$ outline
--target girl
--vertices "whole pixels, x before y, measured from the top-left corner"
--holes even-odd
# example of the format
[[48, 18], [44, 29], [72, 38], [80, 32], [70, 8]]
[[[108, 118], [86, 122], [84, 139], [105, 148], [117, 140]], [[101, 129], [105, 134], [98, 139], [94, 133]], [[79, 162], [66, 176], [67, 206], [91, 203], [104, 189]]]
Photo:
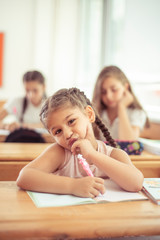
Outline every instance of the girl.
[[[46, 98], [45, 89], [45, 81], [44, 77], [40, 72], [36, 71], [29, 71], [24, 74], [23, 79], [24, 87], [26, 92], [26, 96], [24, 97], [18, 97], [6, 103], [0, 111], [0, 114], [1, 128], [6, 129], [10, 131], [14, 131], [16, 129], [21, 127], [34, 129], [35, 128], [41, 128], [42, 124], [39, 119], [39, 115], [42, 105], [44, 98]], [[5, 124], [1, 121], [9, 114], [14, 114], [16, 118], [16, 121], [11, 123], [12, 124]]]
[[[142, 174], [132, 163], [126, 153], [122, 150], [114, 148], [115, 144], [108, 131], [95, 112], [90, 102], [82, 92], [76, 88], [69, 89], [62, 89], [57, 92], [51, 97], [46, 100], [43, 106], [40, 114], [41, 120], [56, 142], [49, 146], [41, 155], [24, 167], [21, 171], [17, 180], [17, 185], [22, 188], [28, 190], [61, 194], [71, 194], [82, 197], [94, 197], [105, 191], [103, 178], [111, 178], [124, 189], [130, 191], [138, 191], [142, 188], [143, 178]], [[104, 142], [96, 140], [93, 131], [92, 124], [95, 122], [106, 137], [107, 140], [111, 146], [107, 146]], [[89, 164], [94, 176], [95, 177], [88, 176], [79, 162], [76, 154], [81, 153]]]
[[[111, 134], [114, 139], [125, 140], [137, 140], [144, 125], [149, 126], [148, 118], [142, 107], [134, 94], [128, 79], [122, 71], [118, 67], [114, 66], [110, 66], [103, 68], [98, 77], [95, 86], [92, 101], [95, 107], [102, 119], [105, 124], [108, 128]], [[95, 128], [95, 133], [97, 138], [104, 140], [103, 136]]]

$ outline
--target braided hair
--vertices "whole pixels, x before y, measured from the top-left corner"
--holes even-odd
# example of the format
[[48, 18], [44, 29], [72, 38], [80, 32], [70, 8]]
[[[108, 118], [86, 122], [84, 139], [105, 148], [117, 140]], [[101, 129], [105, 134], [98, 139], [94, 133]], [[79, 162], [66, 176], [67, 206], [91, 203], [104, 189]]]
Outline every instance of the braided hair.
[[44, 126], [47, 128], [47, 124], [46, 121], [49, 114], [65, 105], [66, 103], [70, 103], [73, 107], [77, 107], [76, 106], [83, 110], [83, 109], [89, 105], [92, 107], [95, 113], [95, 123], [97, 126], [101, 131], [106, 139], [107, 143], [112, 146], [116, 148], [116, 144], [112, 137], [111, 137], [109, 132], [105, 125], [104, 125], [102, 121], [98, 115], [96, 111], [92, 105], [90, 101], [83, 92], [76, 88], [71, 88], [69, 89], [61, 89], [54, 94], [45, 101], [42, 107], [40, 114], [40, 119]]

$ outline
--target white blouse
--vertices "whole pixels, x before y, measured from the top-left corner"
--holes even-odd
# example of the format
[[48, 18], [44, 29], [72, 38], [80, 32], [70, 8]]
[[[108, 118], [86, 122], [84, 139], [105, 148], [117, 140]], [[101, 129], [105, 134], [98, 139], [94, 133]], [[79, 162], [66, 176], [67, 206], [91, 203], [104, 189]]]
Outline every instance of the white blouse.
[[[140, 129], [141, 130], [143, 129], [146, 121], [146, 115], [144, 111], [140, 109], [135, 109], [127, 108], [127, 114], [129, 118], [130, 122], [132, 126], [138, 126]], [[118, 132], [119, 122], [119, 118], [116, 118], [111, 124], [108, 116], [107, 111], [103, 111], [102, 115], [101, 117], [105, 125], [108, 129], [113, 139], [118, 139]], [[100, 133], [100, 140], [105, 140], [102, 133], [101, 135]]]

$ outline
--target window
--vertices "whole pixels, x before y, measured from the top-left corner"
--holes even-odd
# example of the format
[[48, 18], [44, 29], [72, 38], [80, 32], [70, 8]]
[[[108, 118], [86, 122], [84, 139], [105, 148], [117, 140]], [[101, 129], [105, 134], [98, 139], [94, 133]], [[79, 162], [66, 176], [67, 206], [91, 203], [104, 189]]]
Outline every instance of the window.
[[160, 17], [159, 13], [160, 9], [160, 0], [155, 0], [108, 0], [109, 14], [109, 20], [106, 29], [106, 37], [108, 35], [108, 47], [106, 48], [105, 59], [105, 65], [112, 64], [116, 65], [122, 69], [129, 79], [136, 95], [147, 112], [150, 119], [156, 122], [160, 122], [160, 43], [160, 26], [159, 28]]

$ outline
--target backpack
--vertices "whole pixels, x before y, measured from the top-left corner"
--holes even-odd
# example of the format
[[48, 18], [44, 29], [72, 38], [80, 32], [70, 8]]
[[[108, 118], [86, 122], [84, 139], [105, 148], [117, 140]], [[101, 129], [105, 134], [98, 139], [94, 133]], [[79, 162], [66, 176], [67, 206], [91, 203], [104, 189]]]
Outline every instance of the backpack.
[[17, 129], [10, 133], [5, 140], [5, 142], [13, 142], [30, 143], [45, 143], [45, 141], [41, 134], [33, 130], [25, 128], [21, 128]]

